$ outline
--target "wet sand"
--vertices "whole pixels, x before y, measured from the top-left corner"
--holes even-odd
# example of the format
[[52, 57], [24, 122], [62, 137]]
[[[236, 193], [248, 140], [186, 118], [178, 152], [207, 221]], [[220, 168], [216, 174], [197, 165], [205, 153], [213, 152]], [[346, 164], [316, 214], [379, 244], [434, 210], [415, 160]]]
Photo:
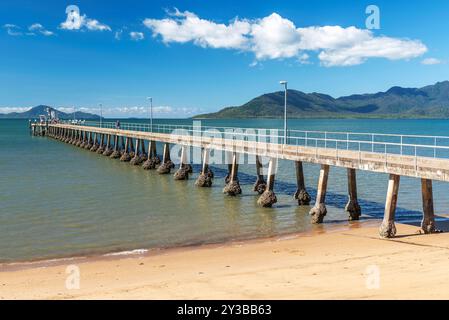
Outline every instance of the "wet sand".
[[[51, 263], [6, 265], [0, 266], [0, 299], [7, 299], [449, 299], [449, 233], [421, 235], [417, 226], [397, 224], [398, 236], [390, 240], [382, 240], [378, 238], [377, 223], [361, 226], [354, 223], [352, 228], [338, 228], [321, 233], [292, 235], [281, 238], [162, 251], [156, 254], [152, 252], [143, 255], [113, 256], [98, 258], [63, 260]], [[66, 285], [76, 286], [76, 268], [80, 268], [80, 289], [68, 289]], [[68, 269], [68, 264], [77, 267]]]

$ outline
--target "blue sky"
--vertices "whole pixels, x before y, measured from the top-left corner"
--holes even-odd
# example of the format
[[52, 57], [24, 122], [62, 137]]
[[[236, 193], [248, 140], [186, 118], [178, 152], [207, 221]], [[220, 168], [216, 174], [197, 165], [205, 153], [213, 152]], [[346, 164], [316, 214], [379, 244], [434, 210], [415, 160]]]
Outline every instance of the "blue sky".
[[[446, 38], [449, 27], [449, 2], [444, 0], [424, 1], [270, 1], [193, 1], [189, 0], [175, 1], [60, 1], [2, 0], [0, 6], [0, 112], [22, 110], [40, 104], [48, 104], [58, 108], [96, 110], [99, 103], [103, 103], [106, 116], [146, 116], [146, 96], [153, 96], [157, 117], [183, 117], [198, 113], [213, 111], [232, 105], [239, 105], [260, 94], [280, 90], [279, 80], [288, 79], [290, 88], [308, 92], [323, 92], [335, 97], [350, 94], [383, 91], [394, 85], [418, 87], [449, 79], [449, 43]], [[367, 30], [365, 8], [373, 3], [380, 9], [380, 30]], [[74, 4], [81, 10], [79, 15], [67, 22], [66, 7]]]

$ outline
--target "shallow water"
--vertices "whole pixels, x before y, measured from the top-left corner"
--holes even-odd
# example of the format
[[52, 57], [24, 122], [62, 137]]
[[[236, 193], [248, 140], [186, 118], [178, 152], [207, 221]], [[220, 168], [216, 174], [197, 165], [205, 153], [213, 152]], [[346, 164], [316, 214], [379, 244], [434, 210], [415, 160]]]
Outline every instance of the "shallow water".
[[[279, 202], [271, 209], [260, 208], [256, 205], [257, 197], [252, 191], [255, 175], [255, 165], [241, 165], [240, 180], [243, 191], [242, 196], [231, 198], [222, 194], [223, 179], [226, 174], [225, 166], [214, 166], [215, 180], [212, 188], [195, 188], [194, 183], [200, 166], [194, 166], [194, 173], [189, 181], [174, 181], [172, 175], [162, 176], [153, 171], [149, 171], [47, 138], [29, 136], [28, 121], [18, 120], [0, 120], [0, 262], [41, 259], [90, 254], [96, 254], [141, 248], [158, 248], [272, 236], [303, 231], [321, 227], [309, 225], [308, 207], [298, 207], [292, 196], [295, 188], [294, 162], [280, 161], [275, 188]], [[449, 135], [449, 121], [442, 120], [290, 120], [289, 127], [303, 130], [356, 131], [440, 135]], [[364, 219], [374, 219], [382, 217], [388, 175], [359, 171], [358, 176], [358, 191]], [[347, 199], [346, 169], [332, 167], [329, 179], [326, 223], [346, 221], [344, 209]], [[421, 216], [420, 180], [412, 178], [402, 178], [398, 203], [398, 220], [419, 220]], [[281, 128], [282, 120], [208, 120], [203, 125]], [[448, 183], [434, 182], [435, 209], [437, 214], [449, 213]], [[304, 164], [306, 184], [313, 199], [319, 170], [318, 165]], [[192, 124], [192, 120], [157, 120], [161, 123], [179, 123]]]

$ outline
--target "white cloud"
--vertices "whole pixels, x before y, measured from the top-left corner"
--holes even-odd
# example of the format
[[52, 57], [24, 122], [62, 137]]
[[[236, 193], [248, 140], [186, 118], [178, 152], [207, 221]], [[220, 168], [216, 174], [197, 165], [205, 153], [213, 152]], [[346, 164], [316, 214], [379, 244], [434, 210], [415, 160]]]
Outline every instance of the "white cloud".
[[444, 62], [439, 59], [433, 58], [426, 58], [421, 61], [421, 64], [428, 65], [434, 65], [443, 63]]
[[308, 59], [310, 58], [309, 54], [305, 53], [301, 54], [298, 58], [298, 61], [302, 64], [311, 64], [310, 60]]
[[[118, 106], [112, 107], [104, 105], [102, 111], [104, 116], [112, 118], [115, 117], [127, 117], [148, 118], [149, 114], [149, 110], [148, 106]], [[163, 106], [153, 106], [153, 115], [156, 117], [160, 117], [175, 118], [191, 116], [205, 111], [199, 108], [195, 108]], [[92, 107], [77, 107], [75, 112], [82, 112], [100, 114], [100, 108], [96, 106]], [[67, 113], [74, 113], [74, 106], [59, 106], [55, 109]], [[31, 108], [2, 108], [8, 112], [14, 112], [13, 111], [21, 112], [29, 110]], [[2, 109], [0, 108], [0, 114]]]
[[313, 26], [301, 28], [297, 28], [293, 22], [275, 13], [260, 19], [252, 20], [236, 18], [226, 25], [203, 19], [188, 11], [180, 12], [176, 9], [167, 19], [145, 19], [143, 24], [152, 31], [154, 37], [161, 36], [163, 43], [182, 43], [191, 42], [202, 47], [233, 49], [241, 51], [252, 52], [258, 61], [272, 59], [296, 58], [307, 64], [310, 52], [316, 52], [322, 65], [327, 66], [345, 66], [361, 64], [370, 58], [383, 58], [391, 60], [409, 59], [419, 57], [427, 51], [427, 47], [419, 40], [400, 39], [383, 36], [376, 36], [369, 30], [354, 27], [328, 26]]
[[355, 43], [351, 46], [326, 50], [320, 52], [319, 57], [322, 62], [325, 66], [345, 66], [361, 64], [369, 58], [385, 58], [391, 60], [398, 60], [415, 58], [420, 56], [426, 52], [427, 48], [420, 41], [412, 40], [405, 40], [386, 37], [374, 37], [359, 43]]
[[46, 36], [50, 36], [54, 35], [54, 32], [47, 30], [40, 24], [39, 23], [35, 23], [30, 26], [29, 26], [28, 30], [32, 33], [28, 33], [27, 35], [34, 35], [34, 32], [38, 32], [43, 35]]
[[9, 113], [16, 112], [20, 113], [21, 112], [25, 112], [31, 109], [30, 107], [0, 107], [0, 113]]
[[86, 26], [89, 30], [96, 31], [111, 31], [111, 29], [108, 25], [100, 23], [98, 20], [92, 19], [87, 19], [86, 22]]
[[22, 36], [23, 34], [20, 27], [16, 25], [12, 24], [6, 24], [2, 26], [7, 30], [8, 35], [13, 36]]
[[131, 39], [135, 41], [140, 41], [144, 39], [145, 37], [144, 38], [144, 33], [140, 32], [136, 32], [132, 31], [134, 32], [130, 32], [130, 34], [129, 34]]
[[162, 39], [165, 43], [176, 42], [183, 43], [192, 41], [197, 45], [204, 47], [218, 48], [241, 49], [245, 48], [247, 43], [247, 39], [245, 35], [249, 33], [250, 29], [250, 23], [236, 19], [228, 25], [215, 23], [201, 18], [190, 12], [186, 11], [182, 13], [176, 9], [175, 13], [170, 14], [172, 17], [160, 20], [154, 19], [144, 19], [144, 25], [153, 31], [153, 36], [161, 35]]
[[84, 30], [86, 29], [92, 31], [112, 31], [108, 25], [101, 23], [97, 20], [88, 18], [85, 14], [81, 16], [80, 12], [75, 10], [68, 13], [66, 21], [60, 24], [60, 28], [66, 30]]

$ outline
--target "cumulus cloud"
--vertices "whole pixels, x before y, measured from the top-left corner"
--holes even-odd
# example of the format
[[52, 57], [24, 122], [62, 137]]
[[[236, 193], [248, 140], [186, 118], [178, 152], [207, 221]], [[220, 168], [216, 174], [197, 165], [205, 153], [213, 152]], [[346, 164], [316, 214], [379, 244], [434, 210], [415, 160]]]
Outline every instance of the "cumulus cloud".
[[5, 28], [8, 34], [8, 35], [13, 36], [19, 36], [23, 35], [23, 32], [22, 32], [20, 27], [16, 25], [12, 24], [6, 24], [2, 27]]
[[156, 19], [144, 19], [144, 25], [153, 31], [153, 36], [161, 35], [164, 43], [176, 42], [183, 43], [191, 41], [202, 47], [238, 49], [243, 49], [246, 47], [248, 40], [246, 36], [250, 31], [251, 26], [249, 22], [236, 19], [228, 25], [223, 24], [219, 24], [200, 18], [193, 13], [187, 11], [181, 12], [176, 9], [175, 13], [170, 13], [170, 18], [160, 20]]
[[422, 64], [427, 65], [434, 65], [443, 63], [444, 62], [439, 59], [435, 58], [426, 58], [421, 61]]
[[6, 113], [4, 114], [9, 113], [15, 112], [19, 113], [28, 111], [32, 108], [28, 107], [0, 107], [0, 112], [1, 114]]
[[[149, 118], [149, 106], [111, 106], [103, 105], [103, 116], [111, 118], [117, 117], [124, 118], [130, 117], [145, 118]], [[183, 107], [161, 106], [153, 106], [153, 115], [157, 118], [179, 118], [192, 116], [201, 113], [205, 113], [204, 109], [193, 107]], [[86, 107], [76, 107], [76, 109], [72, 106], [59, 106], [55, 108], [66, 113], [73, 113], [75, 109], [78, 112], [83, 112], [100, 114], [100, 109], [98, 106]], [[20, 112], [29, 110], [31, 108], [3, 108], [4, 111], [11, 112], [15, 111]]]
[[36, 32], [41, 34], [45, 36], [51, 36], [55, 33], [46, 29], [45, 29], [43, 25], [39, 23], [35, 23], [30, 26], [29, 26], [28, 30], [32, 33], [29, 33], [29, 35], [34, 35]]
[[129, 33], [131, 39], [135, 41], [140, 41], [144, 39], [145, 37], [144, 38], [144, 33], [140, 32], [134, 32], [134, 31]]
[[94, 31], [111, 31], [111, 29], [108, 25], [100, 23], [98, 20], [92, 19], [86, 19], [86, 23], [85, 24], [87, 28], [88, 29]]
[[272, 59], [297, 58], [300, 62], [308, 63], [309, 52], [316, 52], [321, 64], [325, 66], [347, 66], [360, 64], [371, 58], [383, 58], [391, 60], [409, 59], [419, 57], [427, 51], [427, 47], [419, 40], [401, 39], [384, 36], [375, 36], [372, 31], [355, 27], [327, 26], [312, 26], [299, 28], [291, 21], [275, 13], [260, 19], [252, 20], [236, 18], [227, 24], [222, 24], [200, 18], [195, 14], [187, 11], [181, 12], [176, 9], [174, 13], [169, 13], [169, 17], [162, 19], [144, 19], [144, 25], [152, 31], [154, 37], [160, 36], [165, 44], [191, 42], [201, 47], [233, 49], [253, 53], [257, 61]]
[[80, 30], [101, 31], [112, 31], [108, 25], [101, 23], [97, 20], [88, 18], [85, 14], [81, 16], [79, 9], [75, 8], [67, 13], [67, 17], [66, 21], [60, 24], [60, 28], [66, 30]]

